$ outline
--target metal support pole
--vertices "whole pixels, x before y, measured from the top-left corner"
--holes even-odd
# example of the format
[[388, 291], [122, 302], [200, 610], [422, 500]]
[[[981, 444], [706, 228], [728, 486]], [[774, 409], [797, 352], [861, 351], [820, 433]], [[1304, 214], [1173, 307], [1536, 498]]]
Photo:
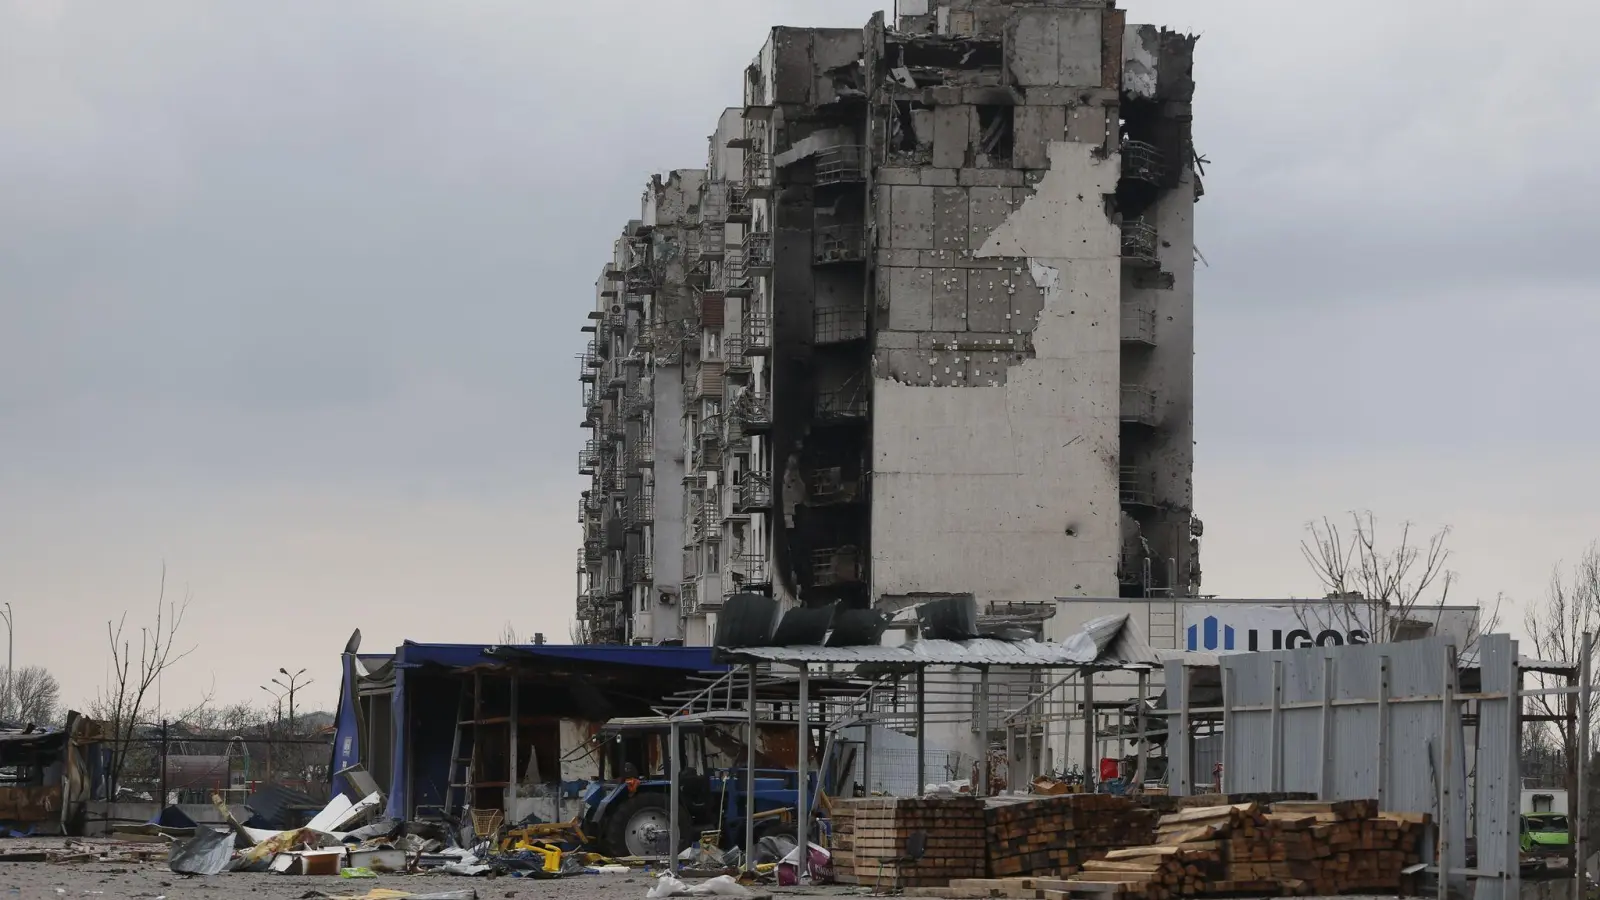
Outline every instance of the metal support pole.
[[755, 802], [758, 734], [757, 717], [757, 664], [751, 663], [748, 667], [748, 690], [747, 705], [748, 729], [746, 755], [747, 779], [744, 793], [745, 835], [744, 839], [745, 869], [749, 872], [755, 872], [754, 852], [755, 832]]
[[1084, 735], [1083, 740], [1084, 762], [1084, 788], [1086, 793], [1095, 791], [1098, 780], [1098, 761], [1095, 757], [1096, 743], [1094, 702], [1094, 671], [1090, 669], [1082, 669], [1080, 678], [1083, 688]]
[[[1283, 665], [1281, 660], [1274, 660], [1272, 664], [1270, 727], [1269, 790], [1280, 793], [1283, 789], [1283, 713], [1281, 708], [1283, 691]], [[1224, 773], [1226, 778], [1227, 764], [1225, 760]]]
[[683, 825], [680, 821], [680, 794], [682, 763], [681, 732], [679, 720], [675, 717], [670, 720], [669, 733], [669, 818], [668, 871], [675, 874], [679, 871], [678, 849], [680, 845], [680, 836]]
[[1388, 796], [1388, 750], [1390, 731], [1389, 700], [1390, 694], [1390, 660], [1388, 656], [1382, 656], [1379, 663], [1378, 728], [1377, 762], [1375, 769], [1377, 776], [1376, 795], [1380, 810], [1385, 809]]
[[1224, 663], [1220, 668], [1222, 703], [1222, 735], [1220, 760], [1222, 769], [1219, 787], [1222, 793], [1227, 793], [1229, 789], [1230, 772], [1236, 771], [1233, 756], [1235, 749], [1234, 738], [1235, 732], [1233, 718], [1236, 688], [1234, 672]]
[[1335, 658], [1327, 655], [1322, 661], [1322, 683], [1318, 765], [1319, 776], [1318, 781], [1320, 798], [1331, 798], [1333, 793], [1333, 774], [1330, 758], [1332, 752], [1333, 730], [1333, 704], [1335, 696]]
[[167, 720], [163, 719], [160, 726], [161, 741], [160, 746], [160, 787], [159, 808], [164, 811], [168, 803], [168, 780], [169, 738], [169, 726]]
[[517, 788], [520, 780], [519, 763], [519, 744], [518, 671], [513, 667], [510, 678], [509, 697], [508, 743], [509, 747], [507, 784], [505, 792], [504, 822], [509, 827], [520, 821], [516, 808]]
[[1438, 819], [1439, 839], [1437, 893], [1438, 900], [1449, 900], [1449, 886], [1452, 863], [1450, 848], [1451, 811], [1454, 740], [1452, 727], [1454, 699], [1455, 663], [1455, 649], [1453, 645], [1446, 648], [1441, 693], [1441, 714], [1442, 720], [1439, 782], [1438, 787]]
[[979, 666], [980, 686], [976, 719], [978, 728], [980, 761], [979, 765], [980, 783], [975, 786], [975, 797], [988, 797], [990, 782], [990, 745], [991, 737], [989, 717], [989, 666]]
[[798, 850], [797, 883], [805, 884], [809, 879], [808, 863], [811, 828], [811, 800], [808, 782], [810, 740], [809, 725], [808, 667], [802, 663], [799, 670], [798, 735], [797, 769], [798, 773], [797, 796], [797, 834]]
[[1579, 720], [1576, 739], [1577, 750], [1576, 793], [1576, 827], [1572, 830], [1574, 859], [1573, 866], [1575, 883], [1573, 897], [1584, 897], [1587, 877], [1586, 857], [1589, 845], [1589, 836], [1587, 832], [1588, 796], [1587, 774], [1590, 760], [1591, 697], [1592, 685], [1591, 665], [1595, 635], [1591, 632], [1585, 632], [1579, 659], [1579, 689], [1577, 697]]
[[1144, 784], [1147, 779], [1148, 744], [1147, 739], [1146, 697], [1149, 689], [1149, 671], [1141, 670], [1138, 675], [1136, 715], [1136, 723], [1138, 739], [1137, 760], [1133, 782], [1142, 794]]
[[916, 796], [923, 796], [926, 784], [926, 716], [925, 701], [926, 667], [918, 667], [916, 674], [916, 751], [917, 755], [916, 766]]
[[874, 696], [876, 681], [868, 689], [865, 699], [864, 732], [862, 760], [861, 764], [863, 791], [869, 797], [872, 793], [872, 759], [875, 727], [873, 718]]

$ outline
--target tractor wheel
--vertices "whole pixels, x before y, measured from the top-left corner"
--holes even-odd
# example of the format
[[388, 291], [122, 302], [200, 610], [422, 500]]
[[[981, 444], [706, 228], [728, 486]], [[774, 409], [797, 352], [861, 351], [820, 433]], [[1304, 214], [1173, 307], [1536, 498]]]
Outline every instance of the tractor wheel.
[[[667, 857], [670, 837], [670, 803], [666, 796], [640, 792], [625, 802], [608, 817], [606, 841], [612, 855], [619, 857]], [[686, 811], [679, 811], [680, 844], [676, 852], [680, 852], [690, 846], [696, 834]]]

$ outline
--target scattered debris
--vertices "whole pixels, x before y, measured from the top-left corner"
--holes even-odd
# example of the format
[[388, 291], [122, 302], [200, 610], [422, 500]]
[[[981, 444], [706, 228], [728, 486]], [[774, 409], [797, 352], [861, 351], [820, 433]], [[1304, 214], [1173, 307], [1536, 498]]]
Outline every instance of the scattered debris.
[[226, 871], [234, 855], [234, 835], [230, 832], [206, 828], [197, 828], [193, 837], [183, 844], [173, 844], [168, 859], [169, 868], [177, 874], [212, 876]]

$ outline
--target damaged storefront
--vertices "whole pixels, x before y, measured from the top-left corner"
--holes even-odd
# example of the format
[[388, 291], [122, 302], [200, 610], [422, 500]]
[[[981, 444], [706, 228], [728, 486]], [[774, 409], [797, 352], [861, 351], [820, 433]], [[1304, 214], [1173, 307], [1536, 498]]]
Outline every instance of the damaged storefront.
[[389, 654], [346, 653], [335, 748], [333, 792], [338, 793], [369, 777], [384, 794], [388, 816], [402, 820], [460, 818], [468, 811], [500, 811], [507, 823], [570, 821], [581, 811], [580, 791], [598, 771], [591, 747], [600, 725], [615, 717], [655, 715], [670, 697], [726, 670], [713, 662], [710, 648], [603, 646], [421, 644], [409, 642]]
[[62, 729], [48, 729], [33, 725], [15, 726], [0, 724], [0, 828], [18, 834], [81, 834], [86, 804], [91, 799], [98, 772], [96, 748], [100, 742], [98, 724], [73, 711]]

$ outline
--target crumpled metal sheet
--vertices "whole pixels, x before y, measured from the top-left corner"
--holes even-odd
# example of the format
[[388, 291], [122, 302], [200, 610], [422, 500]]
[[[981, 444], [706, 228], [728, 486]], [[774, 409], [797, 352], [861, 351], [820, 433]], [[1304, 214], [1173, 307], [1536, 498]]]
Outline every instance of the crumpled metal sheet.
[[228, 868], [234, 851], [234, 835], [227, 831], [219, 831], [206, 827], [199, 827], [193, 837], [186, 843], [172, 846], [169, 856], [169, 868], [179, 874], [210, 876], [219, 874]]

